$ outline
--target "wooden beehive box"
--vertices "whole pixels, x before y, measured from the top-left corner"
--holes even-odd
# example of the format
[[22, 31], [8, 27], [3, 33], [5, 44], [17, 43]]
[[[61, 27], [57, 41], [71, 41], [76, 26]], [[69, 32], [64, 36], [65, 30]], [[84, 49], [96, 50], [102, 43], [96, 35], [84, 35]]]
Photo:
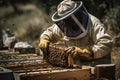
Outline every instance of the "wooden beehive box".
[[95, 75], [96, 79], [107, 78], [105, 79], [111, 80], [115, 80], [115, 64], [99, 64], [101, 65], [96, 65], [95, 70]]
[[55, 68], [57, 69], [45, 68], [47, 69], [43, 69], [29, 72], [23, 71], [25, 72], [20, 72], [14, 73], [15, 80], [90, 80], [90, 70], [88, 69], [59, 69]]
[[18, 50], [18, 52], [23, 54], [30, 53], [35, 53], [35, 48], [33, 47], [29, 47], [31, 48], [14, 48], [15, 52], [17, 52]]
[[90, 80], [90, 69], [85, 69], [73, 68], [61, 67], [57, 67], [48, 63], [44, 62], [44, 61], [41, 56], [39, 56], [36, 54], [27, 54], [13, 53], [15, 52], [11, 53], [3, 52], [0, 54], [1, 58], [0, 56], [0, 62], [2, 67], [5, 67], [13, 71], [15, 80]]

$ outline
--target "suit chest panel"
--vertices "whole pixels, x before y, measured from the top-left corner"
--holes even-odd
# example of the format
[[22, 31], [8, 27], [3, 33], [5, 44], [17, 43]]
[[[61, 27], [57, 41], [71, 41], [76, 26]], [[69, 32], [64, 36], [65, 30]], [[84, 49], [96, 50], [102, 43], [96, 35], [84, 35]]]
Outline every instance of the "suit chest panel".
[[71, 39], [67, 41], [65, 41], [66, 45], [68, 46], [72, 46], [83, 47], [83, 48], [91, 46], [90, 45], [89, 38], [87, 34], [84, 38], [78, 39]]

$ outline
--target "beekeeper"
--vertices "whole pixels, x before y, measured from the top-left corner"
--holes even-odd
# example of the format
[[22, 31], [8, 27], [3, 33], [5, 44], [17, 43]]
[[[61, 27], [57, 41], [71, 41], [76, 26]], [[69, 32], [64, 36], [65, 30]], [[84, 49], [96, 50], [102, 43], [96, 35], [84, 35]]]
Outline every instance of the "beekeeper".
[[99, 19], [89, 13], [88, 12], [83, 4], [83, 2], [81, 1], [77, 2], [70, 0], [64, 0], [58, 5], [57, 10], [52, 16], [52, 21], [56, 23], [54, 24], [46, 30], [41, 34], [40, 39], [39, 46], [41, 50], [45, 53], [47, 50], [47, 46], [48, 48], [49, 43], [55, 43], [61, 40], [64, 41], [66, 46], [68, 46], [67, 50], [66, 48], [66, 53], [70, 52], [71, 53], [75, 64], [79, 64], [79, 63], [91, 65], [91, 63], [96, 65], [97, 64], [103, 64], [110, 63], [110, 54], [112, 47], [113, 41], [110, 35], [107, 34], [104, 28], [104, 26], [100, 21]]

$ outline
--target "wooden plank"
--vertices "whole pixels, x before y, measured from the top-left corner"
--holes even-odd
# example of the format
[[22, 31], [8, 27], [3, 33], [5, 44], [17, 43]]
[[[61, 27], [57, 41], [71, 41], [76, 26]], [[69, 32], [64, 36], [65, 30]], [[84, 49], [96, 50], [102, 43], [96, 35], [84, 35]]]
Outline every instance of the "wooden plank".
[[15, 73], [14, 72], [15, 80], [90, 80], [90, 69], [72, 69], [66, 70], [68, 69], [64, 70], [63, 68], [63, 71], [61, 70], [54, 71], [56, 70], [50, 71], [42, 71], [39, 73], [36, 72], [36, 73], [31, 72], [33, 73], [25, 73], [21, 74]]
[[16, 62], [29, 61], [38, 61], [36, 60], [43, 61], [38, 58], [30, 58], [28, 59], [19, 59], [15, 60], [17, 59], [13, 60], [0, 60], [0, 63], [10, 63], [8, 62], [12, 63], [10, 62]]
[[20, 53], [18, 52], [12, 52], [4, 51], [0, 51], [0, 56], [4, 56], [15, 55], [20, 55]]
[[8, 47], [2, 47], [4, 46], [0, 47], [0, 50], [8, 50]]

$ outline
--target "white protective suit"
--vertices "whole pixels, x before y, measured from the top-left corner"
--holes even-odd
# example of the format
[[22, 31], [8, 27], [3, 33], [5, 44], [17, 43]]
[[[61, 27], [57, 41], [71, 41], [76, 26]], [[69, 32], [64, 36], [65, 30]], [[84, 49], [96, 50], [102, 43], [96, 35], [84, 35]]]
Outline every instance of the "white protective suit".
[[[54, 24], [45, 31], [42, 33], [40, 38], [41, 38], [45, 35], [47, 35], [49, 38], [50, 42], [55, 43], [61, 40], [65, 42], [65, 46], [74, 46], [79, 47], [84, 49], [85, 48], [86, 48], [92, 52], [93, 54], [93, 60], [95, 60], [99, 62], [99, 60], [101, 60], [100, 63], [108, 63], [111, 61], [109, 61], [107, 62], [108, 58], [110, 60], [110, 54], [112, 47], [113, 41], [110, 35], [106, 33], [105, 28], [104, 30], [104, 25], [101, 23], [99, 19], [94, 16], [90, 14], [89, 15], [89, 20], [90, 18], [88, 25], [88, 30], [87, 35], [84, 36], [84, 37], [77, 39], [73, 39], [67, 38], [64, 34], [56, 24]], [[106, 59], [106, 60], [103, 59], [107, 58]], [[102, 61], [103, 60], [105, 61]]]
[[107, 34], [104, 28], [104, 25], [95, 17], [91, 15], [90, 16], [91, 21], [89, 23], [89, 29], [87, 35], [85, 37], [78, 39], [66, 39], [66, 37], [64, 37], [64, 35], [56, 24], [54, 24], [45, 31], [42, 34], [40, 38], [43, 38], [41, 37], [45, 35], [49, 36], [51, 42], [54, 43], [58, 41], [63, 40], [65, 41], [65, 46], [76, 46], [82, 48], [87, 48], [92, 50], [94, 55], [93, 59], [94, 57], [94, 59], [101, 58], [105, 56], [110, 54], [112, 47], [112, 43], [113, 41], [110, 35]]

